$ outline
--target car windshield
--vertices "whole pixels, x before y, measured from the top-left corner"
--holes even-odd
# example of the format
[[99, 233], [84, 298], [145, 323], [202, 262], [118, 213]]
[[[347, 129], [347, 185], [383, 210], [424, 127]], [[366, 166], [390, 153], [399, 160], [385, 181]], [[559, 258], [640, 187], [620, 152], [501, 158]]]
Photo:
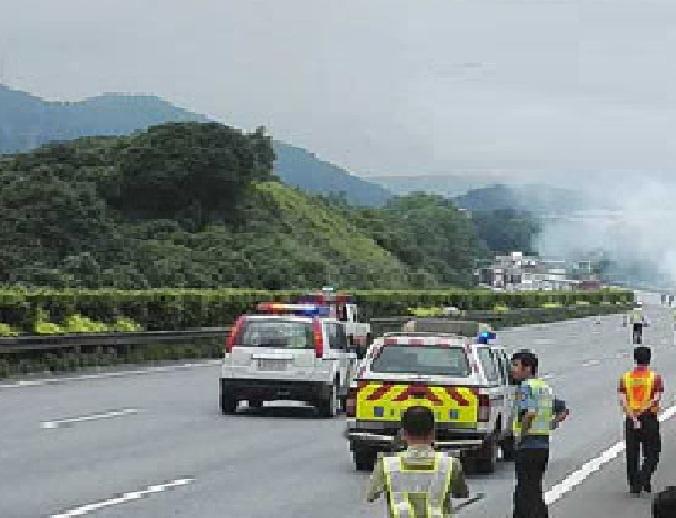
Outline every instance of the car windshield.
[[438, 375], [458, 377], [464, 377], [469, 375], [469, 366], [464, 349], [460, 347], [434, 346], [386, 346], [372, 362], [371, 371], [381, 373], [406, 373], [426, 375]]
[[312, 324], [308, 322], [272, 318], [270, 319], [250, 319], [246, 321], [236, 340], [237, 346], [248, 347], [261, 347], [295, 349], [312, 349], [314, 346]]

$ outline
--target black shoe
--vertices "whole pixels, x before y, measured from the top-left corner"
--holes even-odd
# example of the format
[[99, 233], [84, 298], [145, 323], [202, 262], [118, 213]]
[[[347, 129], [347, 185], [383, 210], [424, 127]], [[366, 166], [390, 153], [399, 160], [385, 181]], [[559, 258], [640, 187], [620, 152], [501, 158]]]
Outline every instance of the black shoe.
[[631, 486], [630, 489], [630, 494], [635, 497], [640, 497], [641, 493], [641, 489], [640, 486]]
[[648, 482], [644, 484], [643, 489], [646, 493], [651, 493], [652, 491], [651, 484], [652, 483]]

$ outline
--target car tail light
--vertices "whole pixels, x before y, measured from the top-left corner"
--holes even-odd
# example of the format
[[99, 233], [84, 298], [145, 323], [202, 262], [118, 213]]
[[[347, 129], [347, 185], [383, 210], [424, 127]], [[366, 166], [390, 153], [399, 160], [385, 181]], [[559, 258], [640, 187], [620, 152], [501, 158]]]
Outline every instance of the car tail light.
[[317, 319], [313, 319], [312, 330], [313, 328], [313, 337], [315, 353], [315, 358], [322, 358], [324, 346], [323, 339], [322, 325], [321, 321]]
[[478, 422], [489, 422], [490, 418], [490, 398], [488, 394], [478, 394]]
[[240, 336], [242, 327], [244, 322], [244, 316], [239, 316], [234, 324], [231, 329], [225, 345], [225, 353], [231, 353], [233, 348]]
[[346, 399], [345, 405], [345, 409], [346, 417], [351, 418], [356, 417], [357, 397], [360, 389], [367, 385], [367, 382], [363, 381], [359, 381], [356, 386], [352, 386], [349, 390]]

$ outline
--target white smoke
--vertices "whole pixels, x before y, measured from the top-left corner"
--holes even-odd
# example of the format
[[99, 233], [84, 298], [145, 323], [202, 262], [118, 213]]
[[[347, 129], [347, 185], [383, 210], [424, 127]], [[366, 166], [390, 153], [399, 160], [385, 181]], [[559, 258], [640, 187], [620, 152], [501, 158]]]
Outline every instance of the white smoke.
[[632, 179], [627, 177], [591, 184], [584, 188], [585, 193], [598, 200], [611, 202], [617, 209], [610, 211], [594, 210], [584, 211], [565, 218], [543, 220], [543, 230], [534, 244], [541, 255], [560, 257], [573, 260], [577, 260], [603, 250], [608, 258], [617, 264], [631, 282], [639, 281], [662, 287], [676, 286], [676, 186], [673, 182], [637, 175]]

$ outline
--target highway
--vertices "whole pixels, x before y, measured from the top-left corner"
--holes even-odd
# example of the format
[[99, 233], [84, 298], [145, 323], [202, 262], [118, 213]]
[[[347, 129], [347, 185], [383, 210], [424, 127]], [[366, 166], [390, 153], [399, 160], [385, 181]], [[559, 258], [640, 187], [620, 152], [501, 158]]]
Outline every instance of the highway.
[[[75, 376], [56, 384], [0, 385], [0, 466], [0, 518], [95, 516], [104, 518], [121, 517], [259, 518], [340, 517], [384, 517], [384, 505], [362, 503], [367, 475], [355, 472], [343, 434], [344, 420], [315, 418], [312, 408], [278, 405], [257, 411], [243, 409], [237, 416], [222, 416], [218, 407], [218, 366], [209, 364], [187, 368], [78, 380]], [[571, 417], [554, 436], [550, 464], [546, 479], [551, 517], [611, 516], [615, 518], [650, 516], [649, 498], [633, 499], [627, 493], [622, 452], [595, 471], [589, 466], [572, 477], [568, 476], [615, 445], [622, 440], [620, 412], [615, 401], [618, 375], [631, 365], [629, 335], [619, 316], [608, 316], [596, 323], [594, 318], [500, 331], [501, 342], [509, 348], [532, 347], [541, 357], [541, 372], [573, 411]], [[459, 517], [510, 517], [514, 464], [501, 462], [495, 475], [470, 475], [470, 492], [484, 492], [487, 496], [459, 511]], [[654, 347], [654, 365], [664, 376], [667, 390], [665, 407], [674, 404], [671, 386], [676, 377], [676, 351], [667, 311], [653, 306], [648, 314], [654, 324], [647, 331], [647, 342]], [[663, 458], [653, 488], [676, 483], [676, 417], [663, 423]]]

